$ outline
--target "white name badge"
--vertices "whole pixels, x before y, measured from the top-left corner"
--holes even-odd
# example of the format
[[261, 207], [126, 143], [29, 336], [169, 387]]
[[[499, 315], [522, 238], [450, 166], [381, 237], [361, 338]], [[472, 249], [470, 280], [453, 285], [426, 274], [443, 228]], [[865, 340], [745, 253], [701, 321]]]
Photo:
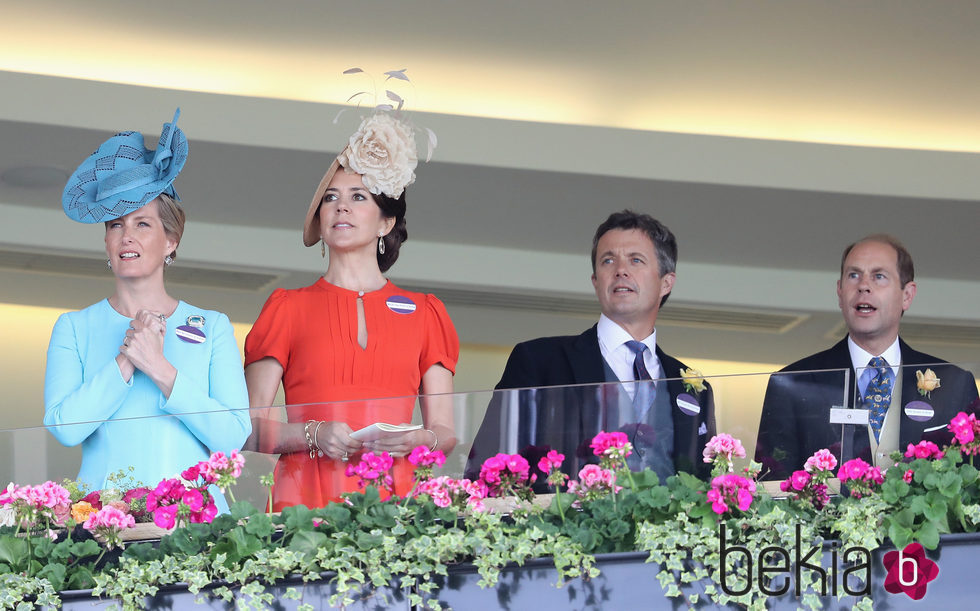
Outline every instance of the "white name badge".
[[865, 409], [830, 408], [830, 423], [835, 424], [868, 425], [869, 421], [869, 410]]

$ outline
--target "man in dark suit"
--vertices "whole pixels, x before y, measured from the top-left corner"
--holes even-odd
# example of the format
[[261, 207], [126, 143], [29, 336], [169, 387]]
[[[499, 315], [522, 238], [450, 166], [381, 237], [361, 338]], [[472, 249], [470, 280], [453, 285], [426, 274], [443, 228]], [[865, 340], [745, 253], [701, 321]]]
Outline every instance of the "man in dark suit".
[[[967, 411], [979, 394], [972, 374], [937, 358], [914, 350], [899, 338], [899, 322], [916, 294], [912, 257], [895, 237], [880, 234], [867, 237], [847, 247], [843, 254], [837, 292], [848, 335], [835, 346], [791, 364], [770, 378], [763, 407], [755, 459], [764, 465], [763, 479], [783, 479], [796, 470], [801, 470], [806, 459], [821, 448], [831, 449], [840, 461], [858, 457], [883, 468], [891, 465], [888, 455], [926, 438], [941, 445], [953, 438], [946, 425], [958, 411]], [[847, 406], [867, 410], [867, 425], [847, 426], [831, 422], [830, 408]], [[845, 423], [848, 415], [864, 423], [861, 413], [843, 413], [833, 419]], [[938, 381], [938, 387], [928, 382], [930, 369]], [[920, 388], [917, 373], [925, 378]]]
[[536, 470], [538, 456], [553, 448], [567, 455], [563, 470], [575, 477], [584, 464], [597, 461], [588, 444], [599, 431], [626, 431], [635, 449], [629, 462], [631, 469], [652, 468], [662, 480], [680, 470], [705, 474], [702, 455], [705, 443], [715, 431], [714, 409], [710, 385], [699, 391], [687, 388], [680, 378], [686, 365], [664, 353], [658, 344], [655, 325], [658, 312], [674, 287], [677, 247], [672, 232], [652, 217], [627, 210], [612, 214], [596, 231], [592, 247], [593, 283], [602, 313], [598, 323], [580, 335], [540, 338], [518, 344], [513, 350], [470, 453], [466, 471], [468, 477], [476, 477], [483, 460], [499, 452], [521, 452]]

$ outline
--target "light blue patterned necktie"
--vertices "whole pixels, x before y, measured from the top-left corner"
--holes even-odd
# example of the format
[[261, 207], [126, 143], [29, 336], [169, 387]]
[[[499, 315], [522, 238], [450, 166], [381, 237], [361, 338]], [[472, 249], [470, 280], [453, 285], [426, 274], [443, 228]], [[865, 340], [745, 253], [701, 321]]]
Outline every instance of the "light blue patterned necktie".
[[879, 441], [884, 418], [890, 405], [893, 381], [889, 365], [885, 359], [881, 356], [870, 359], [868, 366], [868, 371], [873, 373], [874, 377], [870, 380], [863, 396], [863, 403], [869, 410], [869, 422], [876, 441]]

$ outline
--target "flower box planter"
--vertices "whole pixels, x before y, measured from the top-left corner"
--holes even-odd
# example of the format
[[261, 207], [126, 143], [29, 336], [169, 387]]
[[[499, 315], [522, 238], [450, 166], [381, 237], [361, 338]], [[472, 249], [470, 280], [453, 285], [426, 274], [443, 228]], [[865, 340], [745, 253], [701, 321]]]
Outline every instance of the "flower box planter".
[[[270, 593], [276, 601], [272, 607], [278, 611], [290, 611], [305, 603], [312, 605], [314, 609], [332, 608], [328, 601], [336, 592], [333, 582], [334, 573], [324, 573], [319, 580], [304, 582], [300, 576], [294, 576], [265, 587], [265, 592]], [[160, 588], [157, 594], [146, 599], [145, 607], [146, 611], [206, 611], [210, 609], [225, 611], [235, 608], [235, 604], [210, 595], [215, 585], [204, 588], [197, 594], [191, 593], [184, 584], [177, 584]], [[372, 611], [380, 609], [389, 609], [395, 611], [410, 609], [407, 592], [395, 585], [378, 588], [366, 587], [353, 603], [343, 608], [353, 611]], [[69, 611], [88, 611], [120, 608], [116, 600], [94, 598], [90, 590], [61, 592], [62, 609]], [[289, 599], [284, 596], [291, 587], [301, 593], [298, 600]], [[240, 587], [232, 587], [237, 599], [249, 600], [248, 596], [240, 596]]]
[[[645, 551], [596, 555], [596, 565], [602, 573], [592, 580], [577, 579], [568, 582], [561, 588], [556, 588], [557, 574], [550, 559], [534, 559], [521, 566], [511, 565], [502, 570], [497, 588], [483, 589], [477, 585], [480, 579], [475, 567], [467, 564], [450, 568], [448, 577], [437, 577], [439, 602], [454, 609], [612, 609], [686, 609], [690, 607], [682, 598], [667, 598], [657, 578], [659, 567], [646, 562]], [[942, 535], [939, 548], [926, 554], [939, 565], [939, 576], [928, 585], [926, 597], [916, 602], [904, 594], [890, 594], [883, 588], [886, 576], [882, 557], [894, 547], [884, 546], [872, 552], [872, 597], [876, 607], [891, 609], [956, 608], [971, 608], [975, 597], [974, 585], [976, 560], [980, 557], [980, 533]], [[791, 585], [788, 594], [767, 599], [767, 609], [797, 609], [801, 605]], [[725, 608], [714, 604], [704, 595], [706, 583], [696, 582], [681, 588], [685, 595], [699, 594], [697, 609]], [[856, 598], [845, 595], [839, 599], [829, 594], [820, 598], [824, 609], [841, 611], [852, 608]], [[831, 542], [826, 542], [821, 565], [829, 569], [831, 562]]]
[[[625, 552], [596, 555], [596, 563], [601, 575], [590, 580], [575, 579], [556, 589], [557, 574], [550, 558], [531, 559], [522, 566], [510, 565], [502, 569], [497, 587], [486, 589], [479, 587], [480, 576], [472, 563], [450, 567], [448, 576], [434, 576], [439, 604], [456, 609], [599, 609], [612, 608], [685, 609], [690, 606], [681, 598], [667, 598], [657, 578], [659, 567], [646, 562], [646, 552]], [[872, 551], [872, 596], [876, 607], [892, 609], [949, 608], [967, 608], [975, 597], [973, 589], [976, 558], [980, 557], [980, 533], [942, 535], [939, 548], [926, 554], [939, 565], [939, 577], [928, 585], [926, 598], [916, 602], [904, 594], [890, 594], [884, 590], [885, 573], [882, 558], [892, 547], [888, 546]], [[334, 573], [323, 573], [320, 580], [305, 582], [297, 575], [265, 588], [275, 598], [277, 611], [295, 609], [302, 603], [312, 604], [315, 609], [330, 608], [329, 599], [336, 591], [332, 583]], [[175, 585], [164, 588], [147, 600], [146, 610], [185, 610], [230, 609], [229, 603], [208, 595], [210, 587], [197, 594], [190, 593], [185, 586]], [[376, 589], [367, 588], [347, 610], [410, 609], [407, 592], [395, 585]], [[62, 592], [63, 608], [71, 610], [111, 609], [119, 606], [114, 600], [93, 598], [90, 590]], [[792, 585], [788, 594], [767, 600], [768, 609], [797, 609], [800, 602], [795, 596]], [[700, 594], [696, 608], [717, 608], [704, 595], [706, 583], [695, 582], [682, 587], [685, 595]], [[846, 595], [839, 599], [829, 594], [821, 598], [825, 610], [849, 610], [856, 600]], [[831, 561], [831, 542], [826, 542], [820, 566], [829, 569]], [[289, 588], [296, 588], [301, 594], [300, 601], [283, 598]]]

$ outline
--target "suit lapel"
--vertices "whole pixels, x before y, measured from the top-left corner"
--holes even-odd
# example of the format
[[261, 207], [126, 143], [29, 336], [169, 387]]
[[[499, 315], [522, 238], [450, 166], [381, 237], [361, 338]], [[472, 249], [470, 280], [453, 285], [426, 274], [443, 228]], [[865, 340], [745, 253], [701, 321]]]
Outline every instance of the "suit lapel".
[[567, 357], [573, 373], [573, 384], [592, 384], [606, 382], [603, 363], [598, 341], [597, 326], [595, 325], [576, 338], [570, 345], [567, 352]]

